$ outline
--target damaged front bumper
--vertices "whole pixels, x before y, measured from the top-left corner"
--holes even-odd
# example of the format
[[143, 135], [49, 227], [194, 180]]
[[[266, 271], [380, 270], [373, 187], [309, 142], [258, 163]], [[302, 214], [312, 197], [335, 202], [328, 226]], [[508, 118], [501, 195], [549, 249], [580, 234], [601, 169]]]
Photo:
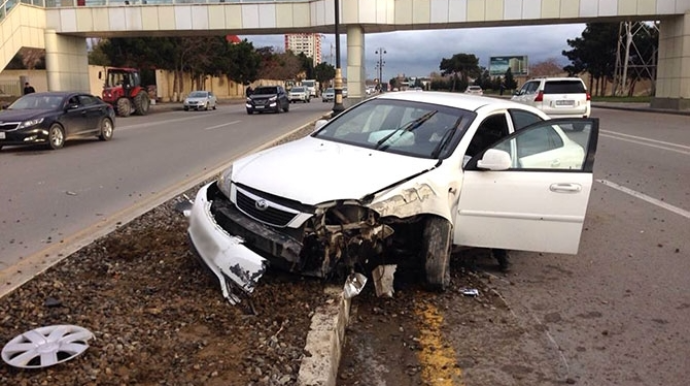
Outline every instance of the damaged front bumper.
[[191, 210], [188, 232], [193, 248], [202, 261], [216, 276], [220, 283], [223, 296], [232, 304], [238, 303], [240, 299], [237, 294], [233, 292], [233, 288], [237, 288], [246, 293], [252, 293], [259, 279], [264, 274], [267, 267], [267, 261], [262, 257], [243, 245], [243, 239], [228, 233], [215, 221], [211, 211], [211, 203], [208, 199], [208, 189], [213, 184], [208, 184], [199, 190]]

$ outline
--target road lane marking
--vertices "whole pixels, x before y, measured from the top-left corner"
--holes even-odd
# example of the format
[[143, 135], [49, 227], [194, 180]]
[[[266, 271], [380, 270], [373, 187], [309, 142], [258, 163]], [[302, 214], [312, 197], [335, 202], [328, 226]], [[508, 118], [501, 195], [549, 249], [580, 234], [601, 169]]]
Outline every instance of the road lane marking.
[[205, 128], [204, 130], [211, 130], [227, 126], [236, 124], [242, 122], [240, 121], [233, 121], [231, 122], [214, 126]]
[[444, 325], [444, 319], [438, 308], [429, 303], [416, 302], [414, 311], [418, 318], [422, 322], [419, 328], [421, 351], [418, 352], [418, 356], [422, 369], [421, 373], [424, 384], [439, 386], [464, 386], [465, 384], [462, 378], [462, 371], [457, 365], [457, 358], [455, 352], [442, 336], [442, 329]]
[[115, 127], [117, 131], [125, 131], [138, 128], [154, 126], [183, 121], [198, 119], [203, 118], [203, 116], [199, 115], [198, 116], [194, 116], [183, 118], [172, 119], [160, 121], [156, 121], [143, 123], [119, 127]]
[[690, 211], [674, 206], [662, 201], [652, 197], [607, 180], [603, 179], [597, 179], [596, 181], [604, 185], [630, 195], [637, 198], [662, 208], [686, 218], [690, 220]]
[[606, 130], [600, 130], [600, 136], [604, 137], [632, 143], [673, 152], [686, 155], [690, 155], [690, 146], [687, 146], [648, 138], [630, 135]]

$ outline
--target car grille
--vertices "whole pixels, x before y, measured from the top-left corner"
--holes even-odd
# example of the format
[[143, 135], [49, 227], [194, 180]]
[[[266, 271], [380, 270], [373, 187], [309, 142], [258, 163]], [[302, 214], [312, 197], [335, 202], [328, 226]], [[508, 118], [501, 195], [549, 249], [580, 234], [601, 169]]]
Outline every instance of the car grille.
[[18, 124], [19, 123], [2, 123], [4, 124], [0, 124], [0, 130], [3, 131], [7, 131], [12, 130], [17, 128]]
[[282, 227], [286, 226], [297, 215], [294, 213], [288, 212], [269, 206], [263, 210], [258, 209], [256, 205], [256, 200], [237, 190], [236, 194], [237, 208], [249, 216], [257, 220], [265, 223], [271, 225]]

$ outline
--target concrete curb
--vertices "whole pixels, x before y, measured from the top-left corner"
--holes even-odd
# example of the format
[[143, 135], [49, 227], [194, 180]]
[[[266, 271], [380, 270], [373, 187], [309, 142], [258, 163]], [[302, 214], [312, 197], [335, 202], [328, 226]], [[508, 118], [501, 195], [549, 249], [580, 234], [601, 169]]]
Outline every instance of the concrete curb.
[[296, 386], [336, 386], [337, 377], [341, 355], [345, 342], [345, 329], [349, 323], [351, 300], [343, 298], [343, 290], [336, 287], [329, 287], [324, 291], [331, 296], [326, 305], [318, 307], [312, 319], [304, 350], [308, 354], [302, 360]]
[[690, 111], [684, 111], [661, 109], [655, 109], [650, 107], [622, 105], [618, 105], [602, 103], [592, 103], [592, 108], [599, 108], [616, 110], [627, 111], [631, 111], [651, 113], [657, 113], [675, 115], [679, 115], [690, 116]]

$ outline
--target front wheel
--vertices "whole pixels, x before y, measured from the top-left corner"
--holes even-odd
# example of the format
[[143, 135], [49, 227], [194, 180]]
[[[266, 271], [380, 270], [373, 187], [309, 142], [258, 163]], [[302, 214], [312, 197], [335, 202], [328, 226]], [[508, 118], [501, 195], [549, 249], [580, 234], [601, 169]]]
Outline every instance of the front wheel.
[[64, 145], [65, 140], [65, 136], [63, 128], [58, 124], [53, 124], [49, 130], [48, 139], [51, 149], [56, 150], [62, 148]]
[[107, 141], [111, 139], [113, 135], [113, 125], [112, 121], [108, 118], [104, 118], [102, 122], [101, 123], [101, 128], [99, 138], [102, 141]]
[[283, 111], [287, 113], [288, 112], [289, 112], [290, 105], [288, 104], [287, 103], [285, 107], [283, 107]]
[[117, 100], [117, 111], [119, 116], [123, 117], [127, 117], [131, 115], [132, 111], [132, 105], [129, 99], [128, 99], [124, 97]]
[[246, 110], [248, 115], [252, 115], [254, 112], [253, 110], [249, 109]]
[[150, 101], [147, 93], [142, 89], [134, 98], [134, 105], [136, 109], [136, 115], [145, 115], [148, 113], [150, 105]]
[[208, 111], [209, 109], [209, 104], [208, 101], [205, 107], [205, 111]]
[[450, 254], [452, 245], [452, 225], [445, 219], [438, 217], [431, 217], [427, 219], [423, 235], [422, 250], [422, 256], [424, 260], [425, 268], [425, 283], [429, 289], [437, 291], [445, 291], [450, 283]]

